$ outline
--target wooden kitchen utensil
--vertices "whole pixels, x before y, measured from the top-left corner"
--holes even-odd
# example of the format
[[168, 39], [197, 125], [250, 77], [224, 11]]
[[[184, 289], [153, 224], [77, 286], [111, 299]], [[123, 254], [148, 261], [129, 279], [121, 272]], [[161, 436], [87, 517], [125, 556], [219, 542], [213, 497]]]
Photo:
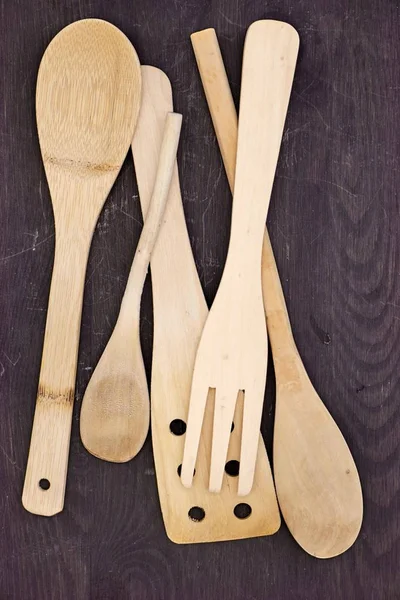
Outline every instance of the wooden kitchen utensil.
[[[282, 512], [290, 530], [298, 543], [309, 553], [320, 558], [327, 558], [342, 553], [353, 544], [359, 532], [363, 513], [362, 492], [357, 470], [348, 447], [340, 431], [311, 384], [295, 345], [278, 272], [268, 234], [265, 232], [262, 261], [262, 276], [264, 305], [275, 367], [277, 391], [274, 444], [274, 470], [276, 487]], [[237, 115], [214, 28], [192, 34], [191, 39], [230, 186], [233, 192], [237, 141]]]
[[230, 243], [222, 279], [202, 334], [196, 357], [192, 384], [182, 469], [182, 481], [185, 486], [191, 486], [196, 462], [206, 401], [209, 388], [216, 389], [209, 489], [215, 492], [220, 491], [228, 447], [230, 428], [239, 391], [244, 391], [243, 419], [238, 494], [247, 495], [252, 488], [257, 452], [257, 443], [261, 420], [267, 367], [267, 333], [263, 305], [261, 281], [261, 257], [265, 224], [296, 63], [299, 41], [297, 32], [288, 24], [270, 20], [254, 22], [248, 29], [244, 49], [236, 169]]
[[63, 509], [68, 460], [85, 270], [93, 231], [103, 205], [116, 178], [130, 146], [139, 110], [141, 94], [141, 72], [136, 52], [127, 38], [113, 25], [97, 19], [87, 19], [69, 25], [54, 38], [44, 53], [39, 69], [36, 96], [36, 114], [40, 146], [53, 205], [56, 232], [55, 255], [36, 407], [22, 501], [28, 511], [49, 517]]
[[150, 206], [145, 217], [144, 224], [130, 272], [119, 315], [114, 330], [88, 385], [82, 404], [80, 423], [81, 439], [87, 450], [99, 458], [113, 462], [126, 462], [135, 456], [142, 447], [148, 432], [150, 411], [148, 387], [140, 342], [140, 301], [152, 251], [157, 237], [167, 199], [175, 161], [181, 126], [182, 116], [176, 113], [167, 113], [164, 132], [158, 163], [158, 167]]
[[[227, 469], [220, 495], [208, 492], [209, 460], [211, 445], [213, 408], [211, 403], [206, 406], [205, 421], [193, 485], [190, 489], [184, 487], [179, 478], [191, 384], [196, 349], [208, 311], [193, 258], [181, 200], [178, 171], [175, 167], [163, 223], [151, 259], [151, 266], [154, 312], [154, 336], [151, 385], [151, 420], [153, 447], [160, 502], [167, 534], [175, 543], [190, 543], [236, 539], [273, 534], [279, 528], [280, 518], [270, 469], [262, 437], [258, 436], [258, 457], [253, 489], [244, 502], [237, 496], [237, 467], [240, 447], [241, 411], [239, 405], [234, 417], [228, 456]], [[155, 67], [142, 67], [143, 87], [143, 101], [140, 118], [132, 146], [143, 214], [147, 212], [156, 173], [155, 167], [159, 153], [165, 114], [173, 110], [171, 86], [165, 74]]]

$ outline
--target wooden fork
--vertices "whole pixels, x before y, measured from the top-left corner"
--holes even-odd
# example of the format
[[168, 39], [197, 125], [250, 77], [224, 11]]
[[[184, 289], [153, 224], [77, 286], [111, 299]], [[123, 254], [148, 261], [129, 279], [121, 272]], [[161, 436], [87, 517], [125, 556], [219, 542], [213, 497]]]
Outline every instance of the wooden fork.
[[187, 487], [191, 486], [195, 467], [204, 414], [209, 388], [216, 388], [209, 486], [210, 491], [220, 492], [229, 442], [230, 430], [238, 393], [244, 391], [244, 399], [238, 495], [246, 495], [251, 491], [254, 475], [266, 377], [268, 344], [261, 283], [261, 258], [266, 219], [289, 100], [299, 45], [298, 33], [289, 24], [270, 20], [252, 23], [246, 35], [243, 63], [236, 171], [230, 241], [227, 259], [221, 282], [202, 334], [197, 353], [193, 376], [181, 475], [182, 483]]
[[[362, 491], [357, 469], [348, 446], [339, 429], [309, 379], [294, 340], [280, 280], [270, 240], [266, 229], [262, 257], [262, 283], [267, 327], [274, 363], [276, 383], [276, 402], [274, 436], [274, 474], [276, 489], [282, 514], [291, 533], [299, 545], [314, 557], [329, 558], [346, 551], [356, 539], [362, 522], [363, 510]], [[215, 30], [208, 29], [191, 34], [191, 39], [229, 184], [232, 190], [234, 185], [237, 138], [237, 115]], [[252, 493], [256, 489], [257, 475], [256, 471]]]

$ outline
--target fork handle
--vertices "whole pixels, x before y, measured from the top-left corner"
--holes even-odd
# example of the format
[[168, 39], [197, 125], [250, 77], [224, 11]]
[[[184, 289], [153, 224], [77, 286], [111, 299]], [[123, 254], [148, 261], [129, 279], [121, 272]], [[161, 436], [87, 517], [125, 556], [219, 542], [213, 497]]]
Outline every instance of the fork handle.
[[[211, 28], [191, 34], [191, 40], [213, 124], [215, 130], [229, 185], [232, 193], [234, 188], [237, 145], [238, 129], [238, 122], [237, 113], [226, 72], [215, 29]], [[267, 319], [268, 331], [275, 359], [279, 356], [297, 353], [281, 284], [268, 231], [265, 228], [262, 253], [262, 282], [265, 314]]]
[[230, 244], [227, 261], [234, 268], [242, 269], [243, 261], [246, 261], [246, 271], [260, 273], [261, 265], [261, 252], [266, 220], [291, 90], [299, 45], [299, 38], [295, 29], [289, 24], [272, 20], [264, 20], [253, 23], [248, 30], [245, 41], [242, 74], [236, 167]]

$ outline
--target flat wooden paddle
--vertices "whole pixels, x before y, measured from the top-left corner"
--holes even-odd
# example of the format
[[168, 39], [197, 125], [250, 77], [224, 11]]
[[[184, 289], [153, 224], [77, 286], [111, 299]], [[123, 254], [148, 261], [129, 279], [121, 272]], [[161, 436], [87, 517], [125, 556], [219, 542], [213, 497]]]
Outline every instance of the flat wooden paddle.
[[133, 458], [142, 447], [148, 433], [150, 412], [149, 397], [146, 375], [140, 341], [140, 301], [152, 251], [155, 243], [164, 212], [175, 162], [182, 120], [182, 115], [175, 113], [168, 113], [166, 118], [156, 177], [150, 205], [144, 220], [144, 225], [135, 254], [121, 306], [120, 312], [113, 332], [88, 385], [82, 403], [80, 425], [81, 439], [87, 450], [101, 459], [113, 462], [125, 462]]
[[[276, 374], [277, 392], [274, 440], [274, 471], [277, 493], [283, 516], [296, 541], [309, 553], [320, 558], [328, 558], [344, 552], [355, 540], [359, 532], [363, 515], [362, 493], [357, 470], [348, 447], [340, 431], [311, 384], [295, 345], [278, 272], [268, 234], [265, 232], [262, 265], [262, 276], [264, 303]], [[237, 115], [214, 28], [192, 34], [191, 38], [203, 85], [231, 189], [233, 189], [237, 141]]]
[[[151, 420], [153, 447], [160, 503], [167, 534], [175, 543], [197, 543], [255, 537], [276, 533], [281, 523], [268, 459], [262, 437], [258, 436], [258, 455], [253, 490], [244, 500], [237, 495], [237, 469], [240, 450], [242, 407], [240, 403], [234, 416], [227, 461], [221, 492], [215, 495], [208, 490], [209, 464], [211, 447], [213, 406], [212, 399], [206, 408], [205, 421], [193, 485], [189, 490], [179, 480], [192, 376], [196, 350], [208, 312], [193, 257], [186, 227], [180, 192], [178, 169], [175, 167], [163, 223], [151, 259], [151, 266], [154, 312], [154, 334], [151, 389]], [[147, 212], [155, 179], [157, 159], [161, 145], [163, 126], [166, 114], [173, 110], [171, 86], [165, 74], [157, 68], [142, 66], [143, 86], [143, 100], [140, 118], [132, 146], [143, 214]]]
[[76, 22], [63, 29], [52, 41], [45, 52], [39, 68], [36, 96], [36, 111], [39, 140], [54, 211], [56, 237], [55, 254], [37, 399], [22, 501], [28, 511], [48, 517], [63, 510], [68, 460], [85, 271], [93, 231], [101, 210], [129, 149], [139, 111], [141, 95], [141, 72], [136, 52], [127, 38], [113, 25], [96, 18]]

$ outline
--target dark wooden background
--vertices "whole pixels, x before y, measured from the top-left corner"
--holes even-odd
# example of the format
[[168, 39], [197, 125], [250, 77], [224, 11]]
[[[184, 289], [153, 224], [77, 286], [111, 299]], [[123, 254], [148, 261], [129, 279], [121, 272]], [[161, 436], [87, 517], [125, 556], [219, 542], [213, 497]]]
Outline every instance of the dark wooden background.
[[[0, 0], [0, 113], [0, 230], [0, 600], [100, 600], [219, 599], [240, 600], [390, 600], [400, 598], [400, 218], [399, 211], [400, 167], [400, 13], [398, 0], [170, 0]], [[268, 222], [297, 343], [311, 378], [346, 437], [359, 469], [365, 497], [365, 519], [358, 542], [345, 554], [329, 561], [314, 560], [299, 548], [284, 525], [275, 537], [186, 547], [174, 545], [166, 538], [159, 508], [150, 438], [137, 458], [125, 465], [109, 465], [90, 456], [80, 444], [78, 421], [81, 399], [91, 374], [112, 330], [142, 223], [131, 156], [127, 160], [96, 227], [87, 273], [65, 512], [49, 519], [25, 513], [20, 500], [33, 416], [54, 248], [53, 216], [36, 136], [34, 97], [38, 63], [49, 41], [66, 24], [85, 17], [105, 18], [121, 28], [135, 45], [142, 63], [162, 67], [171, 79], [176, 109], [185, 115], [179, 160], [185, 210], [192, 246], [208, 302], [212, 301], [221, 276], [229, 237], [230, 197], [189, 40], [189, 33], [212, 25], [217, 29], [233, 90], [238, 100], [242, 45], [247, 26], [257, 18], [289, 20], [300, 32], [301, 50]], [[147, 368], [150, 373], [152, 334], [151, 289], [147, 284], [143, 301], [142, 339]], [[263, 431], [271, 449], [273, 378], [271, 371]]]

